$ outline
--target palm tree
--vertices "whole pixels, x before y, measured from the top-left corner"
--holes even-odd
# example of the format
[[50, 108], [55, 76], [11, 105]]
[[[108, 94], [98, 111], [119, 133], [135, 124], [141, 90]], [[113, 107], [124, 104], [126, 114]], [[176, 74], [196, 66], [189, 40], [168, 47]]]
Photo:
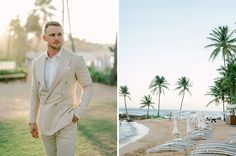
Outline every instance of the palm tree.
[[191, 94], [191, 93], [189, 89], [189, 87], [192, 87], [192, 85], [189, 81], [191, 80], [188, 78], [187, 79], [184, 75], [184, 77], [179, 78], [176, 84], [178, 86], [174, 89], [176, 90], [180, 90], [179, 94], [177, 95], [182, 95], [182, 98], [180, 108], [180, 112], [182, 109], [183, 102], [185, 95], [186, 90], [188, 93], [189, 91], [190, 96]]
[[236, 102], [235, 98], [236, 92], [236, 80], [235, 82], [236, 76], [236, 65], [235, 60], [232, 60], [227, 62], [227, 66], [225, 67], [222, 66], [220, 69], [218, 69], [219, 72], [222, 77], [221, 76], [222, 80], [222, 85], [227, 89], [229, 94], [228, 93], [228, 98], [229, 104], [235, 103]]
[[215, 86], [210, 86], [209, 92], [208, 92], [205, 94], [213, 97], [213, 99], [205, 106], [207, 107], [211, 104], [213, 103], [217, 105], [219, 105], [222, 101], [223, 106], [224, 122], [225, 120], [225, 101], [226, 101], [228, 92], [224, 85], [222, 85], [222, 82], [225, 80], [222, 78], [219, 79], [215, 81]]
[[214, 47], [214, 49], [212, 53], [211, 54], [209, 59], [210, 59], [214, 60], [219, 54], [221, 51], [223, 59], [224, 63], [224, 68], [226, 65], [226, 60], [229, 60], [233, 58], [234, 57], [233, 52], [236, 52], [236, 48], [235, 41], [236, 43], [236, 38], [233, 37], [234, 31], [229, 32], [229, 30], [227, 26], [219, 26], [219, 27], [214, 29], [210, 35], [210, 36], [206, 38], [208, 39], [213, 42], [213, 43], [206, 46], [204, 47], [206, 48], [210, 47]]
[[154, 95], [155, 93], [158, 94], [158, 110], [157, 117], [161, 116], [159, 115], [160, 107], [160, 97], [163, 92], [164, 95], [164, 88], [168, 89], [167, 84], [168, 86], [168, 83], [163, 76], [159, 77], [161, 76], [156, 75], [153, 79], [150, 84], [149, 89], [151, 89], [151, 93]]
[[120, 96], [123, 96], [124, 98], [125, 108], [127, 119], [128, 122], [130, 120], [127, 109], [126, 98], [129, 98], [131, 101], [130, 96], [130, 94], [128, 90], [128, 88], [125, 84], [124, 86], [120, 86], [119, 92]]
[[29, 34], [31, 33], [35, 35], [33, 36], [36, 36], [36, 42], [33, 48], [35, 52], [36, 51], [38, 50], [38, 49], [41, 37], [41, 33], [42, 33], [41, 29], [40, 20], [40, 16], [36, 14], [30, 14], [27, 18], [27, 20], [25, 26], [26, 33]]
[[27, 33], [33, 33], [36, 37], [36, 43], [34, 49], [35, 50], [37, 50], [39, 46], [40, 42], [41, 35], [42, 31], [41, 26], [46, 24], [54, 15], [52, 12], [56, 11], [56, 8], [51, 4], [53, 0], [35, 0], [35, 4], [34, 9], [30, 12], [26, 22], [25, 27]]
[[148, 107], [146, 118], [148, 118], [149, 114], [149, 109], [150, 105], [154, 110], [154, 105], [153, 107], [154, 102], [152, 101], [152, 97], [149, 95], [146, 96], [144, 95], [141, 100], [141, 104], [142, 106], [140, 108]]
[[53, 12], [57, 9], [52, 5], [51, 4], [53, 0], [36, 0], [35, 5], [35, 7], [32, 14], [34, 14], [39, 15], [43, 20], [43, 24], [42, 22], [43, 26], [47, 21], [48, 23], [49, 18], [50, 20], [52, 16], [53, 16], [55, 15], [51, 12]]
[[11, 35], [10, 38], [8, 45], [9, 46], [8, 49], [9, 51], [10, 49], [12, 50], [7, 52], [9, 53], [11, 52], [16, 58], [17, 62], [19, 62], [23, 61], [25, 57], [25, 53], [27, 50], [29, 45], [26, 39], [27, 39], [27, 35], [26, 35], [24, 27], [21, 24], [21, 19], [20, 21], [19, 16], [18, 14], [16, 19], [12, 19], [9, 25], [9, 29], [10, 33], [9, 35]]
[[[70, 18], [69, 5], [68, 0], [66, 0], [67, 4], [67, 13], [68, 17], [69, 29], [70, 33], [68, 34], [70, 34], [70, 38], [71, 42], [72, 51], [75, 52], [75, 49], [74, 40], [72, 36], [71, 23]], [[64, 5], [64, 2], [63, 3]]]

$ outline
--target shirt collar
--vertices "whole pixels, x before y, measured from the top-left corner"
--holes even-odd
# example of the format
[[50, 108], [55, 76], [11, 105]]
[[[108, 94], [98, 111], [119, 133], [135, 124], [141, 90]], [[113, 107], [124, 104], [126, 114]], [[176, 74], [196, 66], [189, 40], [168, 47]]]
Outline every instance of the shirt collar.
[[[57, 54], [52, 57], [52, 58], [56, 57], [54, 58], [60, 58], [61, 56], [62, 51], [63, 47], [61, 47], [61, 48]], [[51, 59], [48, 55], [47, 51], [46, 54], [46, 59]]]

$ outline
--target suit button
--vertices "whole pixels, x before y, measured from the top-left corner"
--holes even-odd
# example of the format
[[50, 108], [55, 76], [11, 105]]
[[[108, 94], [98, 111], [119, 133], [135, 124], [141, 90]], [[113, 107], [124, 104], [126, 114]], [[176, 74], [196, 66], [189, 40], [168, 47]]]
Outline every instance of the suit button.
[[57, 104], [54, 105], [57, 106]]

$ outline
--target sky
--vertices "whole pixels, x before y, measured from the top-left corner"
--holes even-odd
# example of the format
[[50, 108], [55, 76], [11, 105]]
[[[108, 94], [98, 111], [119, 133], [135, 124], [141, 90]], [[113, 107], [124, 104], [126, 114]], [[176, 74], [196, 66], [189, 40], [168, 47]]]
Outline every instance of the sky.
[[[217, 106], [212, 105], [207, 108], [204, 106], [213, 98], [205, 95], [211, 85], [214, 85], [214, 78], [220, 76], [216, 70], [224, 63], [220, 56], [213, 61], [209, 60], [212, 49], [203, 47], [211, 43], [207, 38], [212, 30], [217, 27], [227, 25], [231, 31], [236, 29], [236, 19], [235, 12], [236, 0], [206, 0], [182, 0], [178, 1], [170, 0], [119, 0], [119, 42], [118, 87], [122, 85], [127, 85], [130, 92], [131, 101], [127, 101], [128, 107], [132, 107], [139, 108], [141, 99], [145, 95], [150, 94], [149, 86], [152, 79], [157, 75], [164, 76], [169, 84], [168, 86], [169, 90], [165, 90], [165, 95], [161, 95], [161, 109], [179, 109], [181, 100], [181, 96], [178, 96], [179, 91], [173, 91], [176, 87], [176, 82], [180, 77], [185, 76], [189, 78], [193, 85], [190, 89], [192, 95], [186, 94], [183, 105], [183, 110], [205, 110], [222, 111], [222, 105]], [[119, 97], [119, 106], [124, 108], [123, 98]], [[152, 96], [155, 103], [155, 108], [157, 108], [157, 96]]]
[[[75, 37], [79, 37], [80, 39], [84, 39], [90, 42], [97, 43], [110, 43], [114, 44], [116, 39], [117, 32], [118, 26], [118, 0], [68, 0], [70, 10], [72, 35]], [[26, 18], [29, 11], [33, 9], [35, 0], [8, 0], [4, 1], [3, 5], [0, 5], [0, 20], [1, 18], [0, 33], [6, 32], [6, 31], [11, 19], [16, 18], [18, 14], [24, 22]], [[57, 20], [61, 23], [62, 15], [62, 0], [53, 0], [52, 4], [56, 7], [57, 11], [54, 12], [53, 20]], [[65, 14], [65, 26], [64, 28], [65, 32], [69, 32], [69, 28], [67, 14]]]

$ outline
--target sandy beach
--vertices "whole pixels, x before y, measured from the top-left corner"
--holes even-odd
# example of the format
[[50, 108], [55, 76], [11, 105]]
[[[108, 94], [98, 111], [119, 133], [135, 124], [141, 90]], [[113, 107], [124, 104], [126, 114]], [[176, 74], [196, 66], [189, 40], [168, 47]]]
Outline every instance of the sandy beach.
[[[185, 150], [183, 153], [173, 152], [164, 152], [152, 154], [146, 154], [146, 149], [165, 143], [174, 139], [176, 138], [172, 135], [173, 125], [173, 121], [170, 121], [166, 119], [156, 120], [158, 119], [149, 119], [147, 120], [137, 120], [136, 122], [140, 123], [148, 127], [149, 129], [149, 133], [142, 138], [136, 141], [125, 146], [119, 150], [119, 155], [122, 156], [144, 156], [142, 155], [149, 156], [183, 156], [188, 155], [190, 154], [192, 149]], [[200, 143], [202, 143], [210, 141], [214, 141], [227, 142], [227, 137], [231, 134], [232, 134], [236, 133], [236, 126], [227, 125], [225, 122], [221, 121], [218, 120], [216, 123], [212, 123], [213, 128], [213, 132], [211, 137], [205, 140], [201, 140], [197, 141], [197, 145]], [[184, 121], [178, 121], [178, 126], [180, 133], [178, 138], [182, 138], [186, 136], [186, 122]], [[193, 148], [196, 146], [192, 147]]]

